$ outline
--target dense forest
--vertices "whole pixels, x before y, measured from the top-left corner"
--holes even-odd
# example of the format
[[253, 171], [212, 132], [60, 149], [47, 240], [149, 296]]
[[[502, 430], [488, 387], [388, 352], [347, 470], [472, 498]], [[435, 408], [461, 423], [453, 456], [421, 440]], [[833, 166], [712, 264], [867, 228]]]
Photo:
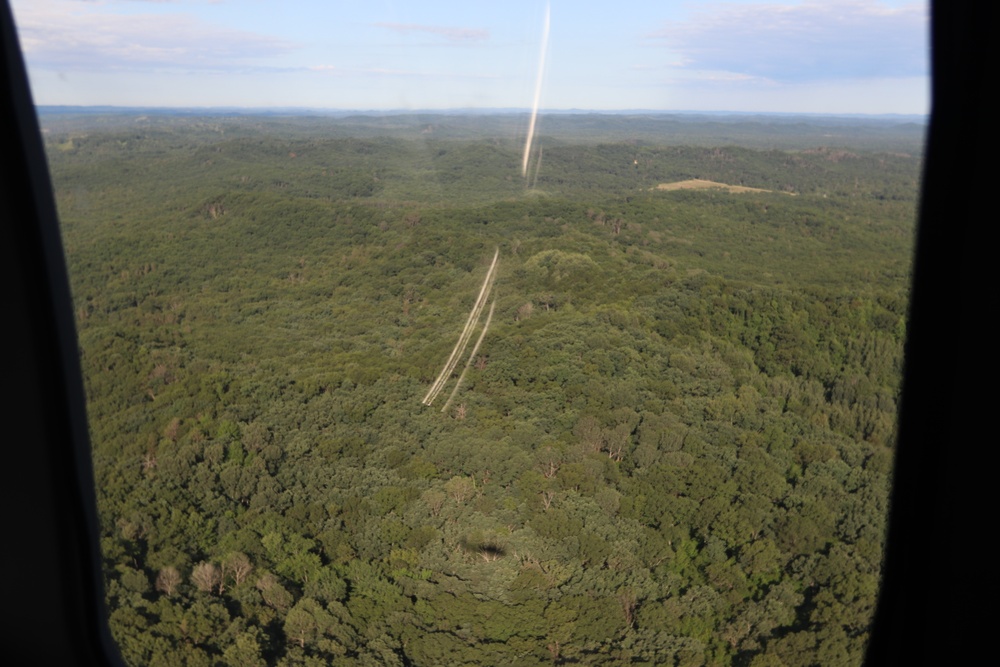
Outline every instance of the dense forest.
[[[111, 629], [128, 664], [141, 665], [855, 665], [860, 663], [878, 591], [905, 326], [922, 131], [885, 123], [842, 122], [835, 144], [821, 123], [689, 120], [657, 140], [647, 122], [628, 140], [627, 121], [557, 118], [525, 182], [516, 121], [439, 116], [385, 119], [114, 115], [42, 115], [73, 291], [91, 431]], [[489, 329], [478, 328], [433, 405], [424, 402], [483, 293], [491, 300]], [[684, 187], [696, 179], [754, 190]]]

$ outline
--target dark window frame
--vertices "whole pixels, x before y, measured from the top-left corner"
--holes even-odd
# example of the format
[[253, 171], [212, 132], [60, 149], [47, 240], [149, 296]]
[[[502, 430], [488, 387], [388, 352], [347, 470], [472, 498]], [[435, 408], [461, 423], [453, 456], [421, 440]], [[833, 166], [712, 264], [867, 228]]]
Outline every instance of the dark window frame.
[[[94, 484], [72, 305], [47, 163], [10, 8], [5, 2], [0, 14], [3, 54], [2, 153], [8, 167], [0, 183], [0, 285], [5, 287], [6, 360], [0, 378], [4, 422], [13, 429], [3, 453], [0, 499], [5, 517], [2, 571], [6, 577], [2, 649], [6, 664], [123, 665], [109, 631], [103, 593]], [[965, 155], [985, 140], [985, 38], [991, 12], [966, 0], [932, 3], [932, 112], [927, 146], [911, 304], [898, 445], [884, 577], [866, 661], [868, 665], [925, 663], [951, 664], [974, 643], [968, 637], [974, 595], [987, 584], [976, 586], [959, 550], [969, 539], [955, 534], [954, 519], [971, 511], [976, 474], [968, 470], [974, 452], [958, 448], [974, 441], [972, 431], [989, 426], [986, 400], [967, 399], [963, 419], [953, 420], [949, 394], [971, 375], [960, 377], [953, 355], [978, 336], [992, 300], [986, 297], [988, 284], [963, 281], [965, 269], [982, 239], [973, 237], [972, 211], [985, 202], [986, 187], [952, 189], [964, 174], [977, 168]], [[943, 581], [933, 579], [943, 573], [955, 578]]]

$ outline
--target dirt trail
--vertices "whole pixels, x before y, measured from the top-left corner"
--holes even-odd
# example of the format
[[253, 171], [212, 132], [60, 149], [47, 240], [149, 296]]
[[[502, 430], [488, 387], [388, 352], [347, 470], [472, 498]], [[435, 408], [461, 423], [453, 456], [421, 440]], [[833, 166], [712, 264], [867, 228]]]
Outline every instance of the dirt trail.
[[498, 260], [499, 248], [497, 248], [493, 259], [479, 294], [460, 336], [451, 354], [442, 370], [421, 402], [426, 405], [431, 405], [446, 383], [462, 355], [483, 309], [495, 276], [495, 270]]
[[476, 342], [456, 383], [456, 384], [441, 411], [445, 413], [448, 408], [457, 394], [466, 374], [474, 359], [490, 325], [495, 306], [495, 298], [494, 298], [482, 330], [480, 335]]
[[[485, 303], [485, 299], [480, 303], [475, 305], [471, 318], [472, 325], [467, 327], [463, 332], [459, 342], [458, 354], [451, 358], [442, 375], [442, 380], [437, 389], [428, 401], [428, 405], [435, 400], [438, 395], [450, 378], [461, 357], [462, 357], [481, 315]], [[489, 280], [489, 286], [486, 292], [487, 296], [492, 285], [492, 280]]]

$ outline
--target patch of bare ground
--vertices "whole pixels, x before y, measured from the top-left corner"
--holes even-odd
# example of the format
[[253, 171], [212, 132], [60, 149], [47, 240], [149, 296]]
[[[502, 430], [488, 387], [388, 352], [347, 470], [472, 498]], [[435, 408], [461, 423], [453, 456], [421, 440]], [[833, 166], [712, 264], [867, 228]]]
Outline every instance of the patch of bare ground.
[[[656, 190], [667, 190], [712, 189], [722, 189], [734, 193], [757, 192], [776, 192], [771, 190], [741, 186], [737, 186], [701, 179], [690, 179], [688, 180], [671, 183], [663, 183], [656, 186]], [[783, 194], [796, 194], [787, 192]]]

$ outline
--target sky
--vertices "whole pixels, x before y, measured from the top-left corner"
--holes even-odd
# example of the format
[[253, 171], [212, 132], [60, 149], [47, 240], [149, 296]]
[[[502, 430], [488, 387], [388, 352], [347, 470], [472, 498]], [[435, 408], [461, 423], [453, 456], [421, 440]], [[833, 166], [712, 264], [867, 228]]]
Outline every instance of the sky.
[[[11, 0], [36, 104], [180, 107], [228, 107], [384, 110], [532, 108], [543, 59], [539, 103], [542, 109], [773, 112], [847, 114], [926, 114], [929, 110], [929, 10], [927, 0], [610, 0], [602, 3], [589, 0], [440, 0]], [[547, 10], [550, 26], [547, 41], [543, 32]]]

